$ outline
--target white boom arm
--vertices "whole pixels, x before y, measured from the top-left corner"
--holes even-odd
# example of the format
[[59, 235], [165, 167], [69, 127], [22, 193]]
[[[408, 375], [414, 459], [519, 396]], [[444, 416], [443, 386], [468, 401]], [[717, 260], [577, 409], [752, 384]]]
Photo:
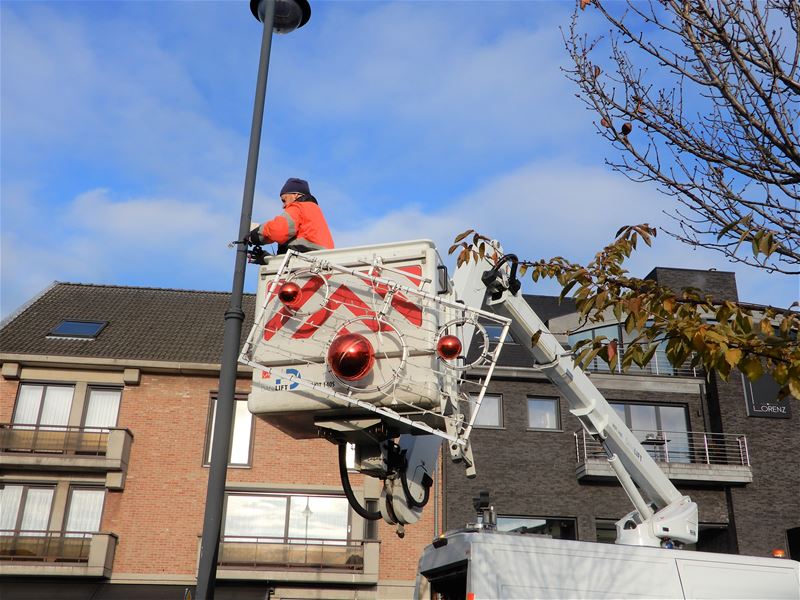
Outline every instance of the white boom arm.
[[607, 454], [609, 462], [636, 509], [617, 522], [617, 543], [640, 545], [657, 546], [673, 541], [681, 543], [694, 543], [697, 539], [698, 520], [697, 505], [679, 492], [608, 403], [583, 370], [574, 364], [573, 356], [562, 347], [518, 291], [519, 285], [515, 277], [515, 268], [495, 268], [482, 275], [482, 282], [474, 262], [466, 267], [469, 274], [454, 277], [464, 296], [473, 300], [481, 290], [490, 296], [487, 300], [490, 309], [511, 320], [511, 331], [518, 342], [527, 345], [535, 366], [558, 388], [571, 408], [570, 412], [580, 420], [585, 430], [601, 443]]

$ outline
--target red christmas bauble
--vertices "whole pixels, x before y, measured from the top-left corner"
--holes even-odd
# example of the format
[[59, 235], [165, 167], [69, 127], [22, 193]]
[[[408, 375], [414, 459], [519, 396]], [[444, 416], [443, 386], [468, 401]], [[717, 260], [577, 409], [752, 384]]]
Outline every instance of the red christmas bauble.
[[327, 355], [327, 361], [330, 368], [336, 376], [345, 381], [353, 381], [361, 379], [370, 372], [374, 364], [375, 357], [374, 350], [370, 342], [363, 335], [350, 333], [338, 336], [329, 347]]

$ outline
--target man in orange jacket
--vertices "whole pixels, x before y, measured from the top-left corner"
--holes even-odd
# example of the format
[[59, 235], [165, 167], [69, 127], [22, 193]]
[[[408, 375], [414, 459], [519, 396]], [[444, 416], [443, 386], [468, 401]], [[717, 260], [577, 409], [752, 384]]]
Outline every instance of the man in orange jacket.
[[244, 240], [249, 243], [255, 245], [278, 243], [277, 254], [284, 254], [290, 249], [302, 252], [334, 248], [334, 243], [324, 216], [315, 198], [311, 195], [308, 182], [297, 178], [289, 178], [281, 189], [280, 197], [284, 207], [283, 213], [253, 229]]

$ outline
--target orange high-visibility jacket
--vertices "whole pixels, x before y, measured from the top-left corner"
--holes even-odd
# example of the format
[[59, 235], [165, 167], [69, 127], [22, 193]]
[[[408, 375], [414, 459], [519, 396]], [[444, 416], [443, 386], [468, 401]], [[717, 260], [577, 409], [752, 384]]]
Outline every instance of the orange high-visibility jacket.
[[282, 214], [262, 224], [259, 229], [260, 234], [266, 243], [276, 243], [283, 248], [293, 248], [303, 251], [334, 248], [332, 237], [323, 213], [317, 204], [311, 201], [295, 201], [285, 206]]

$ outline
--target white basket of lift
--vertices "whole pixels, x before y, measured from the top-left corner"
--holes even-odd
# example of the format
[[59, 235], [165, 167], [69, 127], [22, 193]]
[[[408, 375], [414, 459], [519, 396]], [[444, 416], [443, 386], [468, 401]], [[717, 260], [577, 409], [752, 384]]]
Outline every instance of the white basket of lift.
[[[282, 255], [269, 258], [260, 270], [255, 321], [238, 361], [253, 368], [253, 383], [248, 405], [251, 412], [297, 439], [311, 438], [332, 431], [339, 440], [357, 441], [364, 431], [380, 429], [386, 438], [405, 433], [435, 434], [461, 446], [465, 445], [509, 327], [508, 320], [475, 307], [466, 306], [455, 298], [446, 270], [431, 240], [405, 242]], [[481, 378], [463, 378], [467, 370], [476, 366], [486, 367]], [[499, 337], [487, 335], [486, 323], [499, 326]], [[467, 358], [470, 337], [474, 342]]]

